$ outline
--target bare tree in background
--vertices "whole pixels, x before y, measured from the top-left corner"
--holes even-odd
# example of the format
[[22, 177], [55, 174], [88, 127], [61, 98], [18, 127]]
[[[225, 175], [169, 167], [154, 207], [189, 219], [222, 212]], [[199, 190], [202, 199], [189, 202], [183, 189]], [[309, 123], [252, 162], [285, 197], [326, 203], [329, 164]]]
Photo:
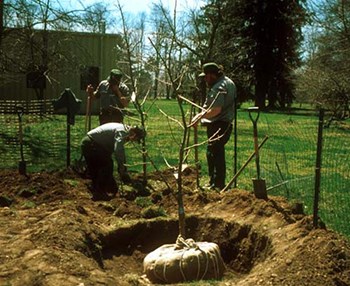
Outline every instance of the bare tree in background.
[[[153, 30], [151, 36], [152, 40], [154, 44], [159, 50], [162, 45], [164, 40], [166, 37], [166, 24], [164, 20], [161, 16], [162, 6], [155, 4], [152, 5], [151, 20], [151, 26]], [[161, 62], [160, 57], [161, 53], [155, 53], [150, 56], [149, 62], [150, 66], [154, 73], [153, 94], [153, 98], [157, 98], [160, 92], [159, 90], [159, 86], [161, 70]]]
[[111, 16], [110, 12], [107, 7], [105, 3], [100, 2], [87, 7], [86, 7], [85, 11], [82, 16], [81, 20], [82, 24], [86, 27], [86, 30], [91, 32], [94, 33], [105, 33], [107, 27], [111, 25]]
[[[151, 17], [154, 29], [152, 35], [148, 38], [152, 40], [152, 45], [157, 47], [158, 53], [156, 52], [152, 55], [154, 66], [153, 64], [154, 72], [154, 97], [158, 97], [158, 94], [163, 93], [168, 100], [172, 97], [171, 92], [172, 90], [168, 74], [165, 70], [163, 62], [165, 60], [169, 69], [171, 69], [173, 56], [176, 53], [174, 45], [174, 39], [171, 35], [169, 27], [170, 12], [161, 2], [157, 4], [153, 4]], [[162, 56], [163, 60], [160, 59]]]
[[308, 41], [309, 45], [304, 46], [309, 48], [306, 52], [306, 58], [304, 67], [296, 72], [296, 77], [298, 96], [301, 102], [306, 97], [313, 103], [323, 108], [331, 110], [333, 114], [333, 119], [344, 119], [350, 117], [350, 85], [349, 81], [350, 65], [350, 19], [350, 5], [349, 1], [341, 0], [331, 0], [329, 1], [311, 1], [309, 7], [312, 18], [312, 25], [308, 29]]
[[4, 32], [4, 17], [3, 19], [4, 11], [4, 1], [0, 1], [0, 48], [1, 46], [2, 40]]

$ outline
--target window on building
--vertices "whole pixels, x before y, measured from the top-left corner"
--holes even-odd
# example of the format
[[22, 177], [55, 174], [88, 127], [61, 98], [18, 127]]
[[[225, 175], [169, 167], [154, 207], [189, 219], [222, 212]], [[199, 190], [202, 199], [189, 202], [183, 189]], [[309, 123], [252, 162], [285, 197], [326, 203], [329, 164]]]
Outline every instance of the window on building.
[[82, 68], [81, 67], [80, 82], [80, 89], [84, 91], [89, 84], [93, 85], [94, 89], [96, 89], [99, 83], [99, 67], [91, 66], [86, 66]]

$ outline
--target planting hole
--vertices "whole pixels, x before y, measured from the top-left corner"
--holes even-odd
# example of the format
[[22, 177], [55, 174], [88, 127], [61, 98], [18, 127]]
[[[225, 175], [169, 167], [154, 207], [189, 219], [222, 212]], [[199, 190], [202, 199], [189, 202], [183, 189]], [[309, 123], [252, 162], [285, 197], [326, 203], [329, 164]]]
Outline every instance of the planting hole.
[[[263, 261], [271, 252], [272, 248], [270, 240], [267, 236], [263, 235], [256, 231], [249, 225], [242, 225], [232, 221], [228, 221], [218, 218], [207, 218], [191, 216], [186, 219], [186, 238], [192, 238], [198, 242], [213, 242], [219, 245], [220, 251], [226, 267], [227, 272], [231, 272], [239, 274], [245, 274], [249, 273], [253, 266]], [[158, 219], [134, 223], [127, 227], [120, 227], [110, 232], [102, 238], [102, 245], [101, 258], [103, 266], [105, 270], [117, 273], [123, 272], [126, 276], [131, 274], [139, 275], [143, 275], [143, 260], [146, 255], [162, 245], [175, 243], [178, 235], [178, 221], [169, 219]]]

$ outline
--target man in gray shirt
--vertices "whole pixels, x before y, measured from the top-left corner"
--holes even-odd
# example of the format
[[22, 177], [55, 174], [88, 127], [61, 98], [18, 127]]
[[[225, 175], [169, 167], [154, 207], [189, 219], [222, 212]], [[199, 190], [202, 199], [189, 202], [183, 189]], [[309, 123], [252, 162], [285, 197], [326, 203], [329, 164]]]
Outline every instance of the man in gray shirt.
[[101, 125], [108, 122], [123, 122], [124, 114], [124, 109], [128, 106], [130, 97], [129, 92], [129, 88], [121, 81], [123, 73], [118, 69], [112, 69], [107, 79], [100, 82], [95, 92], [93, 86], [89, 85], [86, 90], [89, 96], [93, 99], [100, 99], [100, 110], [99, 119]]
[[92, 185], [93, 199], [105, 198], [108, 193], [116, 193], [118, 190], [118, 186], [113, 175], [113, 162], [112, 155], [114, 155], [119, 167], [124, 166], [125, 160], [125, 156], [124, 143], [130, 141], [139, 141], [145, 137], [145, 133], [144, 129], [135, 126], [131, 127], [125, 125], [121, 123], [112, 122], [101, 125], [96, 128], [89, 131], [82, 141], [81, 146], [82, 154], [84, 157], [87, 164], [87, 169], [92, 180]]
[[236, 91], [236, 87], [232, 80], [223, 74], [222, 69], [215, 63], [208, 63], [203, 65], [203, 70], [206, 82], [209, 89], [203, 107], [203, 111], [197, 114], [192, 120], [192, 124], [196, 127], [199, 121], [205, 126], [207, 127], [207, 135], [208, 139], [207, 154], [208, 171], [210, 179], [209, 184], [209, 188], [214, 188], [223, 189], [225, 186], [226, 168], [225, 155], [225, 145], [229, 140], [232, 130], [232, 122], [234, 118]]

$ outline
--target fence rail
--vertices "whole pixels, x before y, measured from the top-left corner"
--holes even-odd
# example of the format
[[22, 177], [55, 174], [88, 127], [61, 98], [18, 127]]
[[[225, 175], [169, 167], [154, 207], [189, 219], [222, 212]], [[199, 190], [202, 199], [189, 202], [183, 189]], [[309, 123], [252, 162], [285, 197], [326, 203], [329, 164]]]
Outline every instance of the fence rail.
[[53, 112], [52, 100], [33, 100], [29, 101], [7, 100], [0, 100], [0, 114], [17, 114], [18, 110], [19, 107], [23, 108], [23, 113], [26, 114], [38, 114], [36, 115], [52, 114]]

